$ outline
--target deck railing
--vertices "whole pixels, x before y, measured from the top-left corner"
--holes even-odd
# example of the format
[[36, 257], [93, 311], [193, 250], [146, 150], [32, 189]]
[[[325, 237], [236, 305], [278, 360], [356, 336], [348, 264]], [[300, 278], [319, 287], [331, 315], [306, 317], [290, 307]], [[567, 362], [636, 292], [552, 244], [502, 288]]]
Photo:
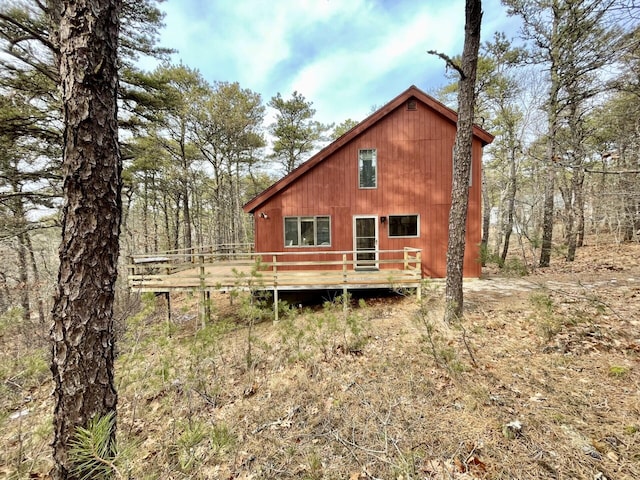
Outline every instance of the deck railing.
[[235, 252], [214, 247], [135, 255], [130, 256], [128, 281], [131, 287], [148, 290], [154, 287], [166, 289], [213, 288], [231, 288], [250, 284], [268, 289], [288, 287], [292, 288], [333, 287], [351, 284], [365, 286], [370, 284], [414, 283], [421, 280], [421, 250], [408, 247], [398, 250], [379, 250], [366, 253], [375, 254], [373, 259], [360, 259], [361, 251], [266, 252], [254, 253], [236, 248]]
[[316, 289], [342, 289], [345, 296], [349, 289], [368, 288], [415, 288], [419, 297], [422, 277], [421, 250], [409, 247], [398, 250], [379, 250], [366, 252], [366, 259], [361, 258], [363, 251], [336, 251], [270, 252], [252, 253], [249, 248], [245, 251], [211, 247], [195, 249], [135, 255], [130, 256], [128, 281], [131, 288], [136, 290], [168, 293], [181, 290], [199, 291], [203, 298], [201, 303], [203, 307], [209, 303], [205, 300], [211, 290], [271, 290], [274, 296], [274, 317], [278, 319], [278, 295], [281, 290]]

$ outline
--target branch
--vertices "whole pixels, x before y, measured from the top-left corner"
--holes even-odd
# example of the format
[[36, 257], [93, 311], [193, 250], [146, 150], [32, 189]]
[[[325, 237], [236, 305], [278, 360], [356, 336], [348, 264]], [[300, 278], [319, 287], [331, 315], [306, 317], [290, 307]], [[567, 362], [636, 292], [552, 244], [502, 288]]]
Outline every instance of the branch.
[[58, 78], [43, 64], [41, 64], [33, 60], [28, 56], [11, 48], [2, 48], [2, 51], [14, 58], [32, 67], [55, 83], [58, 84]]
[[3, 20], [28, 33], [36, 40], [40, 42], [45, 46], [55, 53], [59, 53], [58, 49], [55, 47], [51, 41], [36, 30], [32, 28], [27, 25], [20, 22], [8, 15], [0, 13], [0, 20]]
[[0, 233], [0, 243], [10, 239], [19, 237], [32, 231], [49, 229], [61, 227], [60, 221], [55, 220], [51, 220], [51, 223], [45, 223], [31, 224], [25, 227], [18, 231], [12, 232], [4, 232]]
[[446, 65], [451, 68], [458, 72], [462, 80], [466, 79], [466, 76], [462, 69], [460, 65], [459, 65], [451, 58], [445, 54], [438, 52], [434, 50], [428, 50], [427, 53], [438, 57], [445, 61]]
[[617, 175], [636, 174], [640, 174], [640, 170], [617, 170], [613, 171], [595, 170], [584, 168], [585, 172], [587, 173], [602, 174]]
[[0, 203], [3, 203], [8, 200], [12, 198], [41, 198], [50, 199], [57, 198], [60, 196], [58, 195], [48, 193], [30, 192], [0, 192]]

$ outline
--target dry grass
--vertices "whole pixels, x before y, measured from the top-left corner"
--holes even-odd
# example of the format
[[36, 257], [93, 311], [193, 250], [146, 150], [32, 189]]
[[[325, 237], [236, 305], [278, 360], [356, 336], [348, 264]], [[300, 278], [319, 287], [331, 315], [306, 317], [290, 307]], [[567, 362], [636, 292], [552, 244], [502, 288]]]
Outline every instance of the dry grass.
[[[118, 370], [120, 467], [130, 478], [257, 479], [525, 479], [532, 478], [640, 479], [640, 273], [638, 244], [615, 248], [608, 246], [583, 248], [577, 261], [570, 266], [560, 261], [523, 279], [504, 278], [496, 273], [467, 285], [465, 318], [461, 326], [441, 323], [441, 290], [432, 285], [421, 308], [413, 297], [380, 298], [352, 308], [346, 318], [340, 307], [295, 312], [277, 325], [262, 320], [249, 331], [246, 321], [255, 312], [218, 298], [216, 322], [202, 330], [197, 327], [195, 301], [186, 297], [174, 313], [175, 325], [166, 326], [162, 304], [149, 301], [146, 310], [131, 318], [119, 346]], [[50, 464], [50, 381], [40, 367], [30, 374], [26, 366], [46, 357], [46, 351], [20, 349], [23, 335], [7, 326], [0, 332], [2, 377], [0, 474], [12, 478], [45, 478]], [[522, 428], [507, 427], [517, 420]]]

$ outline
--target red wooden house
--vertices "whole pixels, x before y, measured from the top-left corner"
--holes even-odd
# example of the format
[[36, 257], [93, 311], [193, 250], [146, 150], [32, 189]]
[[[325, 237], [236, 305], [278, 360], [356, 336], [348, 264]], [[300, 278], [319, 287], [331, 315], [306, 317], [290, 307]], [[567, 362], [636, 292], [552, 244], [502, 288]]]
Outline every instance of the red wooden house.
[[[360, 260], [369, 267], [377, 267], [378, 252], [413, 247], [422, 249], [422, 273], [424, 277], [440, 278], [446, 275], [446, 253], [448, 234], [448, 216], [451, 202], [452, 162], [457, 116], [455, 112], [415, 87], [411, 87], [246, 204], [243, 209], [255, 217], [255, 252], [309, 252], [311, 259], [316, 251], [356, 251], [356, 269]], [[481, 238], [481, 159], [483, 147], [492, 142], [493, 136], [476, 126], [474, 130], [464, 275], [470, 277], [480, 277], [479, 246]]]

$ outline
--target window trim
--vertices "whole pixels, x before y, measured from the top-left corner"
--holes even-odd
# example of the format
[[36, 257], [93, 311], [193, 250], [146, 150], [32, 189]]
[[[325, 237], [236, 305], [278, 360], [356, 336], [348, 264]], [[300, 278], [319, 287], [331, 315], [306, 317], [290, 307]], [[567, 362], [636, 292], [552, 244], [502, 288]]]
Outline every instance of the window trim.
[[[387, 232], [388, 238], [396, 239], [399, 238], [420, 238], [420, 214], [416, 213], [406, 213], [402, 214], [393, 214], [387, 215]], [[391, 230], [391, 217], [416, 217], [416, 235], [392, 235], [390, 230]]]
[[[378, 174], [378, 167], [377, 148], [359, 148], [358, 151], [358, 168], [357, 172], [358, 182], [358, 189], [368, 190], [377, 189], [378, 187], [378, 180], [377, 182]], [[362, 186], [361, 172], [362, 168], [362, 160], [361, 153], [366, 151], [374, 152], [374, 156], [373, 156], [375, 172], [374, 179], [374, 186]]]
[[[318, 248], [331, 247], [332, 243], [332, 223], [330, 215], [300, 215], [298, 216], [292, 215], [283, 217], [283, 240], [285, 248]], [[314, 245], [303, 245], [301, 236], [302, 232], [301, 226], [303, 218], [305, 220], [313, 219], [314, 241]], [[286, 224], [288, 219], [296, 219], [297, 223], [298, 245], [287, 245], [286, 232]], [[329, 240], [328, 244], [324, 244], [322, 245], [318, 244], [318, 229], [317, 224], [319, 218], [328, 219], [329, 225]]]

